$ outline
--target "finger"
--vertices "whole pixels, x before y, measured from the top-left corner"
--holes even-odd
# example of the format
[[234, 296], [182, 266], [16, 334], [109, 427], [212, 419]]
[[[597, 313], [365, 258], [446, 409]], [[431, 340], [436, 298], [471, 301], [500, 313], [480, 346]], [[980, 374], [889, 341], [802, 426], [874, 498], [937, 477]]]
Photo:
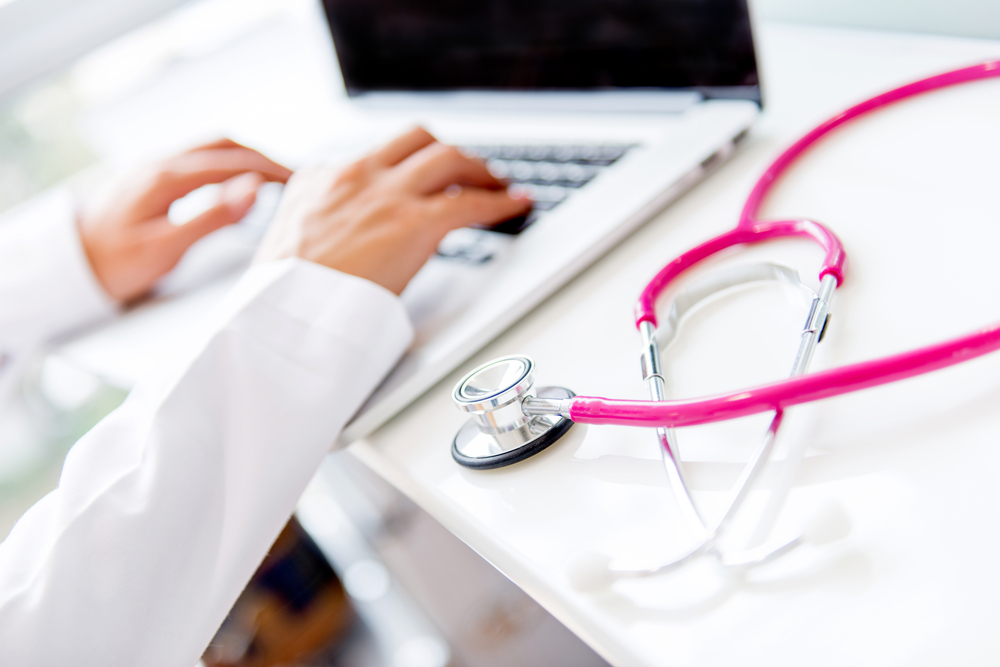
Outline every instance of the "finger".
[[466, 156], [454, 147], [436, 143], [422, 149], [405, 160], [398, 168], [412, 191], [427, 194], [441, 191], [451, 184], [468, 185], [480, 188], [493, 189], [502, 189], [505, 185], [490, 174], [487, 168], [481, 161]]
[[189, 153], [204, 150], [234, 148], [247, 148], [247, 147], [231, 139], [223, 137], [213, 141], [191, 147], [185, 152]]
[[284, 182], [291, 176], [292, 171], [255, 150], [239, 146], [232, 148], [204, 148], [187, 152], [167, 159], [160, 163], [160, 168], [165, 172], [176, 172], [178, 176], [197, 171], [218, 170], [236, 172], [256, 171], [269, 180]]
[[254, 172], [239, 175], [222, 184], [220, 199], [218, 203], [182, 225], [174, 225], [172, 232], [167, 234], [175, 252], [182, 253], [195, 242], [213, 231], [237, 222], [243, 218], [255, 202], [257, 190], [265, 181], [264, 177]]
[[498, 191], [469, 187], [464, 187], [459, 193], [450, 187], [448, 192], [435, 195], [427, 199], [431, 210], [431, 217], [447, 230], [455, 229], [473, 224], [494, 224], [527, 212], [531, 206], [531, 200], [522, 196], [513, 197], [503, 190]]
[[246, 172], [256, 172], [269, 181], [286, 182], [291, 175], [291, 171], [254, 150], [242, 148], [238, 149], [210, 149], [178, 155], [163, 162], [154, 177], [154, 183], [149, 194], [149, 203], [156, 213], [165, 212], [172, 202], [207, 184], [221, 183]]
[[423, 148], [436, 142], [436, 138], [423, 128], [418, 126], [391, 141], [381, 148], [372, 153], [366, 160], [370, 163], [380, 167], [390, 167], [398, 164], [411, 155]]

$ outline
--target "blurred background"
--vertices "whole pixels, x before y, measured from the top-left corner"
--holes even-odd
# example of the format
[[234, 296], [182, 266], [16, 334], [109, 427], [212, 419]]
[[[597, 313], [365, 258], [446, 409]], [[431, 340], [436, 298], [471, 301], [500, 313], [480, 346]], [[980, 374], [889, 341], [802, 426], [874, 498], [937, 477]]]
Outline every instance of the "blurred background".
[[[49, 186], [108, 157], [125, 157], [111, 147], [94, 116], [137, 89], [205, 61], [237, 41], [249, 41], [266, 26], [288, 21], [322, 31], [313, 0], [0, 0], [0, 211], [6, 210]], [[759, 0], [751, 3], [758, 21], [953, 35], [976, 38], [1000, 38], [1000, 4], [992, 0], [913, 1], [909, 0], [844, 0], [834, 3], [818, 0]], [[328, 64], [333, 56], [322, 38], [306, 48], [319, 49]], [[250, 67], [269, 68], [281, 63], [249, 63]], [[142, 141], [133, 154], [153, 147]]]
[[[95, 115], [138, 89], [207, 60], [236, 41], [249, 40], [272, 22], [290, 22], [322, 31], [313, 0], [0, 0], [0, 211], [6, 210], [57, 182], [104, 159], [126, 157], [110, 146]], [[954, 0], [950, 2], [913, 2], [909, 0], [844, 0], [834, 3], [817, 0], [759, 0], [751, 3], [758, 21], [954, 35], [977, 38], [1000, 38], [1000, 4], [989, 0]], [[310, 46], [324, 52], [325, 62], [332, 63], [332, 53], [322, 38]], [[140, 141], [133, 154], [157, 148]]]
[[[343, 91], [320, 7], [314, 0], [0, 0], [0, 216], [59, 183], [85, 190], [111, 172], [200, 141], [224, 135], [245, 141], [293, 167], [359, 122], [339, 101]], [[605, 663], [545, 611], [436, 522], [345, 453], [330, 456], [290, 524], [205, 655], [207, 665], [392, 665], [396, 667], [443, 667], [447, 665], [600, 665]], [[64, 454], [78, 437], [124, 400], [128, 390], [105, 383], [42, 350], [19, 371], [16, 385], [0, 385], [0, 539], [28, 507], [56, 485]], [[1000, 4], [994, 0], [915, 2], [911, 0], [759, 0], [751, 3], [758, 21], [1000, 39]]]

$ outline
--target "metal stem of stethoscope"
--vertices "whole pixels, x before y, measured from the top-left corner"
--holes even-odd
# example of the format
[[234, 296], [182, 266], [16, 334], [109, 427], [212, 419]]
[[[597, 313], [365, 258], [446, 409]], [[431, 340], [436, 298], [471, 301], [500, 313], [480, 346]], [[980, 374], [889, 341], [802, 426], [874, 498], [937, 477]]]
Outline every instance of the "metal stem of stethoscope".
[[[711, 530], [704, 522], [694, 503], [682, 471], [676, 436], [674, 429], [660, 428], [656, 430], [665, 468], [676, 498], [691, 526], [698, 532], [704, 534], [702, 542], [688, 553], [675, 560], [644, 571], [640, 576], [659, 574], [679, 566], [698, 556], [714, 550], [715, 545], [740, 508], [771, 455], [783, 417], [783, 412], [777, 412], [759, 445], [734, 486], [722, 516]], [[819, 293], [812, 301], [790, 376], [794, 377], [805, 373], [811, 361], [817, 345], [823, 334], [837, 282], [835, 277], [828, 275], [822, 279]], [[647, 374], [646, 380], [651, 400], [665, 400], [665, 381], [660, 373], [659, 348], [652, 323], [643, 322], [640, 329], [643, 339], [643, 348], [649, 357], [649, 368], [657, 372]], [[743, 559], [737, 558], [732, 561], [733, 565], [759, 564], [760, 558]], [[790, 548], [790, 542], [776, 548], [783, 553]], [[724, 565], [728, 558], [717, 553]], [[644, 375], [647, 366], [644, 362]]]
[[[721, 553], [716, 546], [740, 508], [771, 456], [784, 414], [780, 411], [775, 414], [766, 433], [733, 488], [722, 516], [710, 529], [695, 505], [680, 464], [680, 456], [674, 429], [659, 427], [656, 434], [671, 489], [688, 523], [702, 539], [695, 547], [673, 560], [643, 567], [603, 559], [599, 556], [585, 557], [572, 568], [571, 578], [577, 587], [586, 590], [600, 589], [618, 578], [639, 578], [662, 575], [675, 570], [704, 555], [714, 555], [723, 567], [733, 570], [743, 570], [770, 562], [794, 549], [806, 541], [802, 534], [777, 545], [767, 545], [734, 553]], [[790, 375], [794, 377], [806, 372], [817, 345], [823, 336], [837, 282], [833, 275], [822, 278], [819, 293], [813, 298]], [[665, 401], [666, 395], [655, 328], [651, 322], [643, 322], [640, 327], [643, 343], [642, 367], [650, 397], [654, 401]]]
[[[791, 377], [802, 375], [807, 370], [819, 341], [823, 335], [834, 291], [837, 285], [836, 279], [828, 274], [821, 282], [820, 291], [812, 301], [809, 313], [801, 335], [799, 347], [790, 373]], [[771, 454], [783, 416], [783, 412], [777, 412], [774, 417], [762, 441], [734, 487], [733, 493], [720, 520], [707, 536], [705, 541], [714, 542], [741, 506], [746, 496]], [[676, 482], [675, 493], [686, 514], [699, 531], [709, 530], [694, 505], [679, 464], [680, 460], [674, 429], [658, 428], [657, 432], [665, 467], [672, 484]], [[648, 350], [656, 369], [660, 368], [659, 349], [655, 339], [655, 330], [651, 322], [642, 322], [641, 329], [645, 350]], [[645, 378], [651, 399], [657, 401], [665, 400], [665, 380], [658, 373]], [[652, 344], [646, 345], [645, 340], [650, 340]]]

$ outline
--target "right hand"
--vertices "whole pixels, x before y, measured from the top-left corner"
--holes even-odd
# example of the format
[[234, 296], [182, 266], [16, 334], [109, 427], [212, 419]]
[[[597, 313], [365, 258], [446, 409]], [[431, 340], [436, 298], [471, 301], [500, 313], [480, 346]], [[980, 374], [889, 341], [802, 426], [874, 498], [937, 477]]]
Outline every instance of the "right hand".
[[526, 198], [509, 196], [503, 183], [492, 176], [480, 161], [464, 156], [455, 148], [438, 143], [425, 129], [417, 128], [401, 136], [379, 150], [343, 169], [320, 167], [299, 171], [290, 179], [275, 218], [259, 249], [256, 261], [298, 257], [369, 280], [399, 294], [434, 252], [447, 232], [475, 223], [494, 224], [528, 211], [532, 202]]

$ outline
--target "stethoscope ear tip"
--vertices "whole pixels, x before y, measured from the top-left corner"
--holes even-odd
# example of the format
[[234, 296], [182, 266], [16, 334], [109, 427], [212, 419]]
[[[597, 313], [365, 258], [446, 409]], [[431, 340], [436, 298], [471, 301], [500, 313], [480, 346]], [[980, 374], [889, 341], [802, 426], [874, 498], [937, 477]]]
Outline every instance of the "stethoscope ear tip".
[[840, 503], [831, 500], [824, 503], [804, 524], [802, 528], [802, 541], [815, 545], [826, 545], [844, 538], [848, 536], [852, 527], [850, 517], [844, 508]]
[[571, 585], [575, 590], [585, 593], [599, 593], [608, 589], [615, 582], [615, 577], [610, 567], [611, 559], [603, 554], [592, 552], [585, 552], [576, 555], [572, 560], [567, 573]]

